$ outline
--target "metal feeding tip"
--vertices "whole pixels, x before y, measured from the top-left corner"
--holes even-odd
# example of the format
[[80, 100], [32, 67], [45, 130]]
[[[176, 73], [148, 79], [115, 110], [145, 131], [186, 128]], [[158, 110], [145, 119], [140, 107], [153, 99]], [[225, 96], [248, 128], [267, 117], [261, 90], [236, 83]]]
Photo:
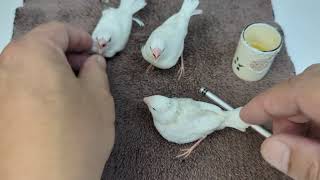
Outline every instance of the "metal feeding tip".
[[208, 90], [207, 88], [203, 87], [201, 87], [199, 92], [204, 96], [207, 94]]
[[[205, 96], [207, 97], [211, 100], [216, 104], [223, 108], [222, 109], [231, 111], [235, 109], [221, 99], [206, 88], [202, 87], [199, 92], [200, 93]], [[268, 131], [266, 130], [262, 127], [255, 125], [251, 125], [251, 126], [255, 131], [259, 133], [263, 136], [267, 138], [271, 136], [272, 134]]]

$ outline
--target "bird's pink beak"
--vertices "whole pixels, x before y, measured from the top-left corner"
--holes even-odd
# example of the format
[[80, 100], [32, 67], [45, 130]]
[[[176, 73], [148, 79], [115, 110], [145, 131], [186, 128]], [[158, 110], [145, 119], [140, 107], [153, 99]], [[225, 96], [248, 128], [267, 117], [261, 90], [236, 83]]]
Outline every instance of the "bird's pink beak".
[[104, 39], [98, 39], [97, 41], [98, 49], [98, 53], [101, 54], [104, 52], [102, 51], [108, 47], [108, 42]]
[[157, 61], [161, 54], [161, 49], [157, 48], [153, 48], [155, 49], [152, 49], [152, 51], [155, 61]]

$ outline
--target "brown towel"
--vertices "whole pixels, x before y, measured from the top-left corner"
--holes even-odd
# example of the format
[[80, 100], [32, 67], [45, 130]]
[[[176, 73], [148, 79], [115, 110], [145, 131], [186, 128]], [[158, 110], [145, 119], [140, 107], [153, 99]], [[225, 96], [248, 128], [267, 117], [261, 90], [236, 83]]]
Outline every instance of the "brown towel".
[[[184, 160], [174, 158], [181, 148], [185, 148], [191, 145], [178, 145], [169, 143], [162, 138], [154, 128], [150, 114], [142, 101], [143, 97], [158, 94], [167, 96], [188, 97], [198, 100], [209, 101], [197, 93], [200, 86], [206, 86], [227, 102], [236, 107], [243, 105], [260, 92], [285, 79], [294, 74], [294, 69], [284, 49], [281, 54], [275, 61], [269, 74], [262, 81], [251, 83], [245, 82], [237, 78], [232, 72], [231, 65], [234, 52], [242, 29], [248, 24], [255, 22], [272, 22], [273, 18], [270, 0], [201, 0], [200, 8], [204, 10], [204, 14], [192, 17], [186, 42], [184, 54], [186, 71], [185, 75], [179, 82], [176, 75], [179, 65], [169, 70], [155, 70], [148, 74], [144, 73], [148, 65], [142, 58], [140, 48], [154, 29], [180, 8], [182, 0], [148, 0], [146, 8], [137, 14], [147, 25], [143, 28], [134, 25], [131, 37], [126, 49], [108, 62], [108, 71], [112, 93], [115, 99], [116, 107], [116, 142], [111, 156], [106, 166], [102, 179], [220, 179], [287, 179], [289, 178], [269, 166], [261, 157], [259, 150], [263, 138], [252, 130], [242, 133], [232, 129], [227, 129], [216, 132], [206, 138], [190, 157]], [[38, 24], [52, 20], [58, 20], [78, 25], [91, 33], [100, 16], [102, 7], [98, 0], [26, 0], [24, 8], [18, 9], [15, 24], [15, 37], [22, 35]], [[111, 4], [119, 4], [114, 0]]]

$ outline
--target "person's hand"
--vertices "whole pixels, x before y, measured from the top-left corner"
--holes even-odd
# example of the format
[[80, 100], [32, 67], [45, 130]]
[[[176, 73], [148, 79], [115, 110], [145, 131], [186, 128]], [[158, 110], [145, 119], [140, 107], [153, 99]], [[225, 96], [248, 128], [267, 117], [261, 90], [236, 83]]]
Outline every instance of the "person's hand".
[[[106, 72], [106, 63], [104, 58], [96, 55], [90, 57], [83, 63], [84, 56], [76, 55], [78, 53], [89, 51], [92, 45], [90, 34], [65, 24], [54, 22], [38, 27], [23, 37], [9, 44], [0, 56], [0, 169], [0, 177], [4, 180], [14, 179], [35, 180], [83, 180], [96, 180], [100, 179], [106, 161], [112, 149], [114, 141], [114, 102], [110, 93]], [[78, 78], [74, 73], [71, 66], [77, 68], [81, 67]]]
[[278, 85], [256, 97], [247, 105], [241, 110], [241, 118], [248, 123], [257, 124], [261, 124], [269, 120], [273, 120], [273, 131], [274, 135], [266, 140], [261, 147], [261, 153], [265, 160], [278, 169], [295, 179], [305, 179], [320, 180], [320, 141], [319, 143], [320, 134], [320, 64], [310, 67], [302, 74]]

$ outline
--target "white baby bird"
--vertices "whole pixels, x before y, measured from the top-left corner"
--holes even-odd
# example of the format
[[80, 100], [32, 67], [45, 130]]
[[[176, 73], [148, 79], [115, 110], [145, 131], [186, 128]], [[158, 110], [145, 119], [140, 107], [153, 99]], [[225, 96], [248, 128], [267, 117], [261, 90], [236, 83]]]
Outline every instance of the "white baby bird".
[[112, 57], [118, 52], [124, 49], [128, 41], [131, 32], [132, 26], [132, 21], [137, 22], [140, 26], [144, 26], [143, 22], [136, 18], [133, 18], [133, 14], [134, 14], [146, 6], [145, 0], [121, 0], [120, 8], [109, 8], [103, 11], [102, 16], [99, 21], [92, 35], [94, 42], [92, 49], [92, 51], [102, 55], [106, 57]]
[[145, 60], [152, 64], [148, 67], [148, 71], [155, 66], [156, 67], [162, 69], [168, 69], [172, 67], [177, 64], [180, 56], [181, 58], [181, 65], [179, 73], [179, 80], [184, 73], [183, 51], [184, 49], [184, 44], [185, 38], [188, 32], [188, 27], [190, 19], [193, 15], [203, 14], [201, 10], [196, 10], [199, 4], [199, 0], [184, 0], [182, 7], [179, 12], [172, 16], [168, 19], [160, 26], [152, 32], [146, 43], [142, 48], [142, 54]]
[[159, 95], [144, 98], [144, 103], [146, 103], [153, 117], [153, 121], [156, 128], [159, 132], [166, 140], [179, 144], [191, 143], [198, 140], [191, 148], [182, 150], [184, 152], [176, 157], [188, 157], [193, 150], [210, 134], [217, 130], [220, 130], [229, 127], [237, 129], [244, 132], [249, 126], [240, 119], [240, 108], [233, 111], [224, 111], [214, 105], [207, 103], [185, 98], [169, 98]]

